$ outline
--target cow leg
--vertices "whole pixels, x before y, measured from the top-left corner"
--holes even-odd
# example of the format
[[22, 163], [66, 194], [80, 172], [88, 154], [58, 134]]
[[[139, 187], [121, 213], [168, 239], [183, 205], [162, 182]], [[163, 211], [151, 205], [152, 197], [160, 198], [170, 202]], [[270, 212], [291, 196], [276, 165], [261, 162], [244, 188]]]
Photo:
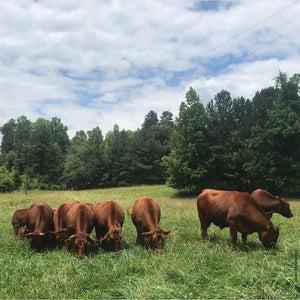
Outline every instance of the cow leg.
[[137, 231], [137, 235], [136, 244], [139, 244], [143, 246], [144, 244], [144, 236], [142, 235], [142, 231], [141, 233], [138, 229]]
[[234, 223], [233, 222], [229, 222], [230, 233], [231, 237], [231, 250], [234, 250], [235, 248], [236, 243], [237, 239], [237, 229]]
[[201, 241], [205, 243], [206, 241], [207, 243], [207, 228], [210, 226], [211, 222], [207, 221], [207, 220], [204, 215], [199, 212], [199, 216], [201, 227]]
[[245, 249], [246, 251], [247, 245], [247, 233], [242, 233], [242, 239], [243, 245], [242, 243], [243, 247], [242, 245], [244, 251]]
[[100, 234], [98, 226], [95, 226], [96, 238], [98, 242], [100, 239]]

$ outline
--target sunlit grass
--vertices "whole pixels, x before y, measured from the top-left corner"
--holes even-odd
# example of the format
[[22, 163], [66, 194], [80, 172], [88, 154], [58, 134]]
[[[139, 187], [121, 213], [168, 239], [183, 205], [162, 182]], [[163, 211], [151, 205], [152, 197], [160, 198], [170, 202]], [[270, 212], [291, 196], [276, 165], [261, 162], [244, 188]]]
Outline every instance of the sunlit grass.
[[[21, 192], [0, 195], [0, 298], [145, 298], [287, 298], [300, 298], [299, 287], [295, 281], [295, 250], [299, 251], [300, 229], [300, 202], [290, 201], [294, 217], [288, 220], [277, 214], [272, 218], [273, 222], [280, 226], [280, 235], [277, 250], [266, 251], [259, 241], [256, 233], [249, 236], [249, 248], [247, 252], [237, 250], [232, 252], [229, 247], [230, 240], [228, 228], [221, 230], [213, 225], [208, 229], [209, 241], [206, 245], [200, 242], [199, 225], [195, 197], [178, 198], [176, 191], [164, 186], [142, 186], [137, 187], [80, 191], [31, 191], [26, 195]], [[37, 201], [44, 201], [54, 208], [67, 201], [73, 199], [95, 204], [104, 199], [114, 200], [122, 206], [126, 214], [123, 229], [123, 250], [118, 253], [106, 252], [96, 246], [90, 246], [85, 259], [77, 261], [74, 251], [69, 252], [64, 248], [59, 250], [50, 248], [44, 253], [38, 254], [29, 249], [28, 240], [21, 241], [14, 237], [11, 224], [11, 216], [16, 209], [26, 207]], [[161, 226], [172, 231], [166, 238], [164, 253], [160, 255], [151, 251], [135, 245], [136, 231], [126, 210], [133, 205], [136, 198], [145, 195], [153, 197], [160, 204], [162, 212]], [[238, 246], [242, 245], [239, 237]]]

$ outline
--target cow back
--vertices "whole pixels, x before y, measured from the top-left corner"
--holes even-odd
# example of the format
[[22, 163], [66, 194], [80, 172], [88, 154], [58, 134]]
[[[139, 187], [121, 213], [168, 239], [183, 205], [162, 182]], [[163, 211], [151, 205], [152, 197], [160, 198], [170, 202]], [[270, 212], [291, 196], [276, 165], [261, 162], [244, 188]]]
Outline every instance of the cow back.
[[66, 228], [66, 217], [68, 212], [72, 207], [80, 202], [76, 200], [73, 200], [69, 201], [60, 205], [54, 213], [54, 224], [55, 230], [61, 229], [62, 228]]
[[38, 202], [31, 205], [26, 214], [25, 221], [26, 226], [29, 232], [34, 232], [43, 233], [54, 229], [53, 216], [53, 211], [49, 205], [45, 203], [41, 202]]
[[124, 212], [120, 205], [117, 203], [113, 201], [107, 200], [103, 200], [96, 205], [94, 215], [95, 213], [95, 224], [97, 224], [100, 226], [113, 226], [117, 223], [118, 223], [122, 226], [124, 222]]
[[78, 203], [71, 207], [67, 214], [66, 219], [66, 224], [68, 231], [69, 234], [78, 233], [91, 233], [92, 230], [94, 225], [94, 212], [90, 205], [88, 205], [84, 203]]
[[247, 193], [231, 191], [207, 190], [199, 195], [197, 199], [197, 205], [199, 217], [201, 216], [209, 222], [213, 222], [213, 223], [221, 228], [228, 227], [228, 218], [234, 218], [238, 216], [250, 222], [266, 224], [268, 224], [269, 221], [266, 215], [262, 209], [252, 197]]
[[161, 215], [160, 207], [159, 206], [155, 200], [149, 197], [141, 197], [136, 200], [134, 206], [132, 207], [132, 211], [131, 215], [133, 223], [137, 226], [139, 224], [146, 230], [150, 230], [150, 228], [154, 227], [158, 227]]

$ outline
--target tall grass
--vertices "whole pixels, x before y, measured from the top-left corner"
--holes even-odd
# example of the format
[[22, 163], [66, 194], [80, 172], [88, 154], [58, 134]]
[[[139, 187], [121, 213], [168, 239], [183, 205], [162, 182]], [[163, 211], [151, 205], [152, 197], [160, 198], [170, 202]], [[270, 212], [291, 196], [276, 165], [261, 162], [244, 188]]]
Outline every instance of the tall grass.
[[[300, 298], [299, 285], [295, 281], [295, 250], [299, 250], [300, 226], [300, 202], [292, 199], [291, 206], [294, 216], [291, 220], [275, 214], [272, 221], [281, 228], [277, 250], [265, 250], [259, 241], [257, 234], [249, 235], [249, 248], [247, 252], [239, 250], [231, 251], [229, 247], [230, 238], [228, 229], [221, 230], [213, 225], [208, 230], [209, 242], [205, 244], [200, 243], [199, 226], [195, 197], [179, 198], [175, 191], [164, 186], [142, 186], [137, 187], [79, 191], [31, 191], [26, 195], [20, 192], [0, 195], [0, 298], [151, 298]], [[125, 211], [132, 206], [136, 198], [145, 195], [153, 197], [160, 204], [162, 212], [161, 227], [172, 231], [166, 238], [164, 253], [160, 255], [135, 244], [136, 232], [130, 217], [126, 213], [122, 241], [123, 250], [117, 253], [107, 252], [92, 244], [88, 249], [84, 260], [76, 259], [74, 251], [69, 252], [65, 249], [54, 249], [50, 247], [46, 252], [39, 254], [31, 250], [27, 240], [18, 240], [12, 233], [11, 216], [16, 209], [27, 207], [38, 201], [44, 201], [54, 208], [69, 200], [89, 201], [95, 204], [104, 199], [116, 200]]]

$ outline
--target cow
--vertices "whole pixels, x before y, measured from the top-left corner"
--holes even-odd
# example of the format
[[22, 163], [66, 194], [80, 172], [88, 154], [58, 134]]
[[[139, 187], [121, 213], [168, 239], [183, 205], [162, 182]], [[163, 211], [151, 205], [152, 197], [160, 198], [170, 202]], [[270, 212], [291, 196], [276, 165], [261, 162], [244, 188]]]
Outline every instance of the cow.
[[102, 244], [105, 249], [111, 249], [116, 252], [120, 250], [122, 235], [122, 228], [124, 221], [124, 212], [120, 205], [113, 201], [107, 200], [103, 200], [96, 205], [95, 210], [95, 216], [94, 220], [97, 240]]
[[12, 223], [13, 229], [14, 234], [20, 238], [24, 233], [25, 225], [26, 214], [28, 209], [27, 208], [25, 209], [19, 209], [14, 212], [11, 223]]
[[54, 228], [53, 219], [53, 211], [49, 205], [45, 203], [41, 202], [36, 203], [32, 204], [26, 213], [25, 221], [26, 231], [29, 232], [22, 235], [30, 239], [30, 247], [36, 251], [41, 252], [45, 250], [47, 239], [51, 234], [51, 230], [52, 232]]
[[72, 246], [76, 246], [76, 255], [78, 259], [82, 259], [84, 256], [84, 251], [86, 246], [88, 242], [95, 243], [95, 240], [91, 238], [90, 233], [92, 232], [94, 225], [94, 209], [92, 203], [78, 203], [73, 206], [68, 212], [66, 217], [67, 237], [66, 242], [68, 250], [70, 250]]
[[267, 191], [262, 189], [255, 189], [251, 194], [251, 195], [258, 203], [262, 208], [265, 213], [271, 218], [273, 213], [278, 213], [287, 218], [291, 218], [293, 215], [290, 209], [290, 206], [288, 202], [280, 197], [274, 196]]
[[163, 243], [165, 236], [169, 234], [171, 230], [165, 230], [160, 227], [159, 223], [161, 215], [161, 211], [159, 206], [155, 200], [149, 197], [141, 197], [136, 200], [131, 210], [131, 215], [132, 221], [136, 228], [137, 232], [137, 238], [136, 240], [137, 244], [144, 245], [144, 237], [147, 237], [150, 248], [160, 253], [163, 251]]
[[55, 238], [59, 247], [61, 247], [64, 245], [67, 235], [66, 231], [67, 231], [66, 217], [68, 212], [72, 207], [80, 202], [76, 200], [71, 200], [59, 206], [54, 212], [54, 227], [55, 233], [54, 231]]
[[235, 248], [237, 237], [237, 232], [242, 233], [243, 248], [245, 248], [247, 239], [247, 235], [258, 231], [259, 238], [265, 248], [269, 249], [275, 247], [279, 234], [279, 228], [273, 224], [255, 200], [249, 193], [247, 193], [206, 189], [197, 198], [197, 204], [198, 214], [201, 226], [201, 240], [206, 243], [207, 239], [207, 228], [213, 223], [222, 229], [225, 227], [230, 227], [231, 243], [231, 249]]

